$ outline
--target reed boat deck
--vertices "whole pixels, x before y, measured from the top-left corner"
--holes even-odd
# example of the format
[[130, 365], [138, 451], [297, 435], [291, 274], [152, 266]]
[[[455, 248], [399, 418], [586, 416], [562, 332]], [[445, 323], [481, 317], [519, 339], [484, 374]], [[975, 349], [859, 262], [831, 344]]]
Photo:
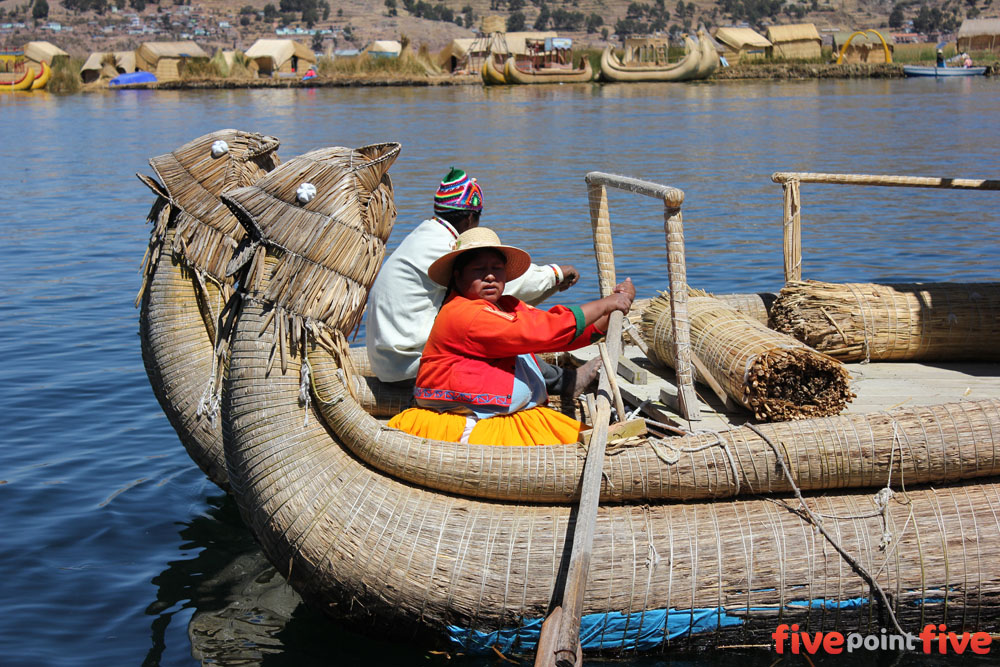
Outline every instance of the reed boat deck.
[[[844, 414], [865, 414], [906, 406], [929, 405], [978, 400], [1000, 396], [1000, 362], [871, 362], [845, 364], [852, 378], [850, 387], [857, 397], [845, 408]], [[618, 383], [628, 410], [634, 410], [642, 405], [641, 415], [655, 421], [665, 421], [686, 430], [727, 430], [753, 419], [751, 413], [742, 406], [724, 403], [706, 385], [696, 385], [701, 420], [689, 421], [680, 414], [677, 402], [677, 391], [672, 369], [659, 368], [650, 362], [638, 346], [626, 345], [623, 350], [624, 363], [619, 365]], [[576, 363], [582, 363], [598, 355], [597, 346], [588, 346], [570, 354]]]

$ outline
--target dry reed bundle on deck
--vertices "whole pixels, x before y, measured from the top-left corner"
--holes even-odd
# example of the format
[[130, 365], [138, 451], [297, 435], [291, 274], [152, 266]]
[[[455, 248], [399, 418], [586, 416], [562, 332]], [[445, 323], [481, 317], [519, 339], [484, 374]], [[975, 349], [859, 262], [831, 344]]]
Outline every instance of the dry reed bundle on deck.
[[[346, 355], [346, 336], [360, 324], [370, 287], [383, 261], [386, 241], [394, 223], [396, 213], [388, 170], [401, 149], [397, 142], [354, 148], [335, 147], [320, 149], [295, 157], [250, 186], [226, 192], [223, 199], [249, 233], [227, 271], [230, 275], [246, 266], [242, 287], [244, 293], [271, 306], [269, 320], [282, 335], [277, 336], [283, 371], [286, 367], [286, 343], [305, 345], [309, 333], [325, 346]], [[265, 272], [265, 257], [271, 266]]]
[[[849, 374], [839, 362], [819, 353], [790, 337], [771, 330], [759, 322], [738, 312], [716, 298], [692, 296], [688, 301], [691, 332], [691, 352], [701, 361], [730, 397], [752, 411], [758, 420], [778, 421], [838, 415], [854, 396], [849, 387]], [[656, 358], [651, 360], [673, 365], [674, 359], [669, 296], [653, 298], [641, 321], [643, 337]]]
[[772, 326], [821, 351], [844, 361], [975, 360], [1000, 360], [1000, 283], [936, 283], [914, 284], [829, 283], [811, 280], [802, 282], [790, 281], [781, 291], [772, 309]]

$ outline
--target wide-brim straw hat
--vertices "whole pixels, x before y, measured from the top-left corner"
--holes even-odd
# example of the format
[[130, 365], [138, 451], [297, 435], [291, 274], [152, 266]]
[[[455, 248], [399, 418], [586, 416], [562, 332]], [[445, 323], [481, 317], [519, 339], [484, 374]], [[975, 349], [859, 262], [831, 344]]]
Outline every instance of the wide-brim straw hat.
[[497, 234], [491, 229], [484, 227], [474, 227], [460, 234], [455, 243], [455, 249], [439, 258], [432, 263], [428, 270], [429, 277], [437, 283], [446, 286], [450, 284], [454, 263], [461, 254], [474, 250], [489, 248], [500, 252], [506, 257], [506, 278], [508, 282], [523, 275], [531, 265], [531, 259], [529, 253], [517, 247], [502, 244]]

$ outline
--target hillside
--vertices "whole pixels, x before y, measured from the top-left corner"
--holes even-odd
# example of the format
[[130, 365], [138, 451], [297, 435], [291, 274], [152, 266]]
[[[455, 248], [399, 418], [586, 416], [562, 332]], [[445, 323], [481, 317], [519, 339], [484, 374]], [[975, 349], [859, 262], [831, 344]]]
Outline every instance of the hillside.
[[[424, 46], [433, 53], [456, 37], [473, 37], [484, 16], [497, 15], [505, 19], [518, 12], [524, 17], [526, 29], [531, 29], [543, 8], [550, 16], [549, 27], [575, 39], [579, 46], [601, 46], [609, 41], [617, 43], [615, 27], [639, 33], [655, 30], [677, 32], [699, 25], [730, 25], [746, 22], [762, 31], [769, 24], [812, 22], [820, 29], [887, 28], [894, 3], [888, 0], [801, 0], [782, 4], [782, 0], [679, 0], [672, 6], [668, 0], [640, 3], [627, 0], [554, 0], [549, 2], [522, 0], [434, 0], [354, 0], [348, 4], [337, 0], [177, 0], [148, 3], [142, 0], [65, 0], [0, 0], [0, 48], [15, 48], [32, 39], [50, 40], [74, 55], [84, 56], [91, 51], [133, 49], [143, 41], [191, 38], [207, 48], [245, 49], [260, 36], [274, 36], [277, 27], [309, 29], [309, 17], [321, 35], [292, 35], [319, 50], [359, 48], [374, 39], [396, 39], [405, 35], [415, 47]], [[967, 14], [996, 15], [992, 0], [934, 0], [922, 10], [916, 0], [900, 2], [904, 19], [917, 19], [918, 28], [935, 19], [928, 27], [955, 28]], [[35, 22], [31, 17], [47, 1], [48, 16]], [[452, 20], [431, 20], [417, 15], [452, 16]], [[928, 30], [927, 41], [936, 41], [939, 33]], [[59, 23], [58, 32], [48, 28], [49, 23]], [[592, 31], [584, 30], [589, 21]]]

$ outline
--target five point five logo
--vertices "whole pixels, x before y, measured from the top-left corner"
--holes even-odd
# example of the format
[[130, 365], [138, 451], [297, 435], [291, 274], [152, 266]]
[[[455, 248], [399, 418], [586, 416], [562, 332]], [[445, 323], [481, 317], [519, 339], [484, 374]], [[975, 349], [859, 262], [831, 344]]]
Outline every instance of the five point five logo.
[[945, 624], [927, 624], [918, 635], [888, 634], [884, 628], [879, 634], [863, 635], [859, 633], [844, 634], [838, 631], [816, 632], [800, 631], [799, 624], [780, 624], [771, 635], [776, 653], [806, 654], [814, 655], [820, 651], [829, 654], [851, 653], [856, 650], [874, 651], [878, 650], [915, 651], [919, 650], [926, 654], [963, 654], [969, 652], [973, 654], [984, 655], [990, 653], [991, 635], [985, 632], [948, 632]]

